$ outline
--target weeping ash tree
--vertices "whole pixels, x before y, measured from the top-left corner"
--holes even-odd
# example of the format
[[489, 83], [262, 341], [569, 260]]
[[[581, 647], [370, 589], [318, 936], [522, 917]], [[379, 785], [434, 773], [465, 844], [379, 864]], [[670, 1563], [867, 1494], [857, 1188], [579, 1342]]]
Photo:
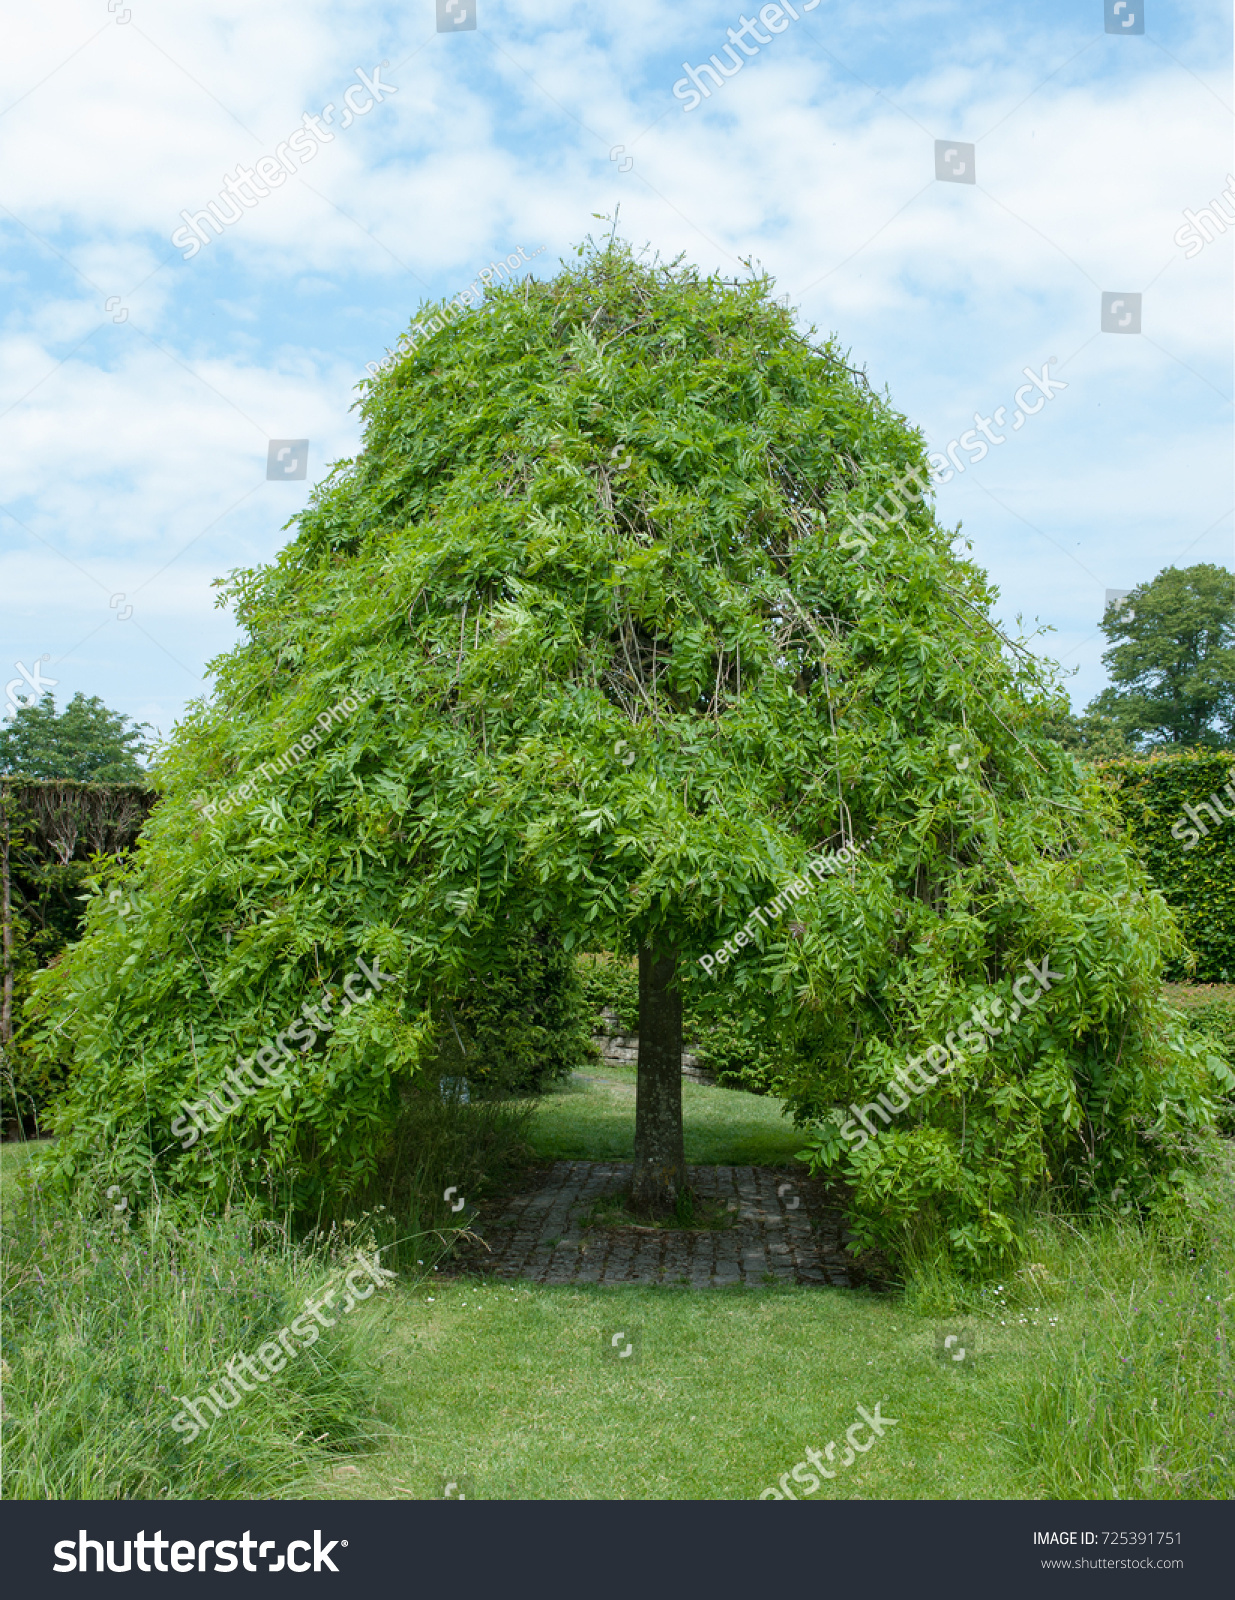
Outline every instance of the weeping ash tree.
[[[97, 895], [85, 939], [41, 983], [44, 1048], [70, 1057], [55, 1160], [69, 1181], [99, 1160], [208, 1201], [276, 1180], [305, 1209], [355, 1198], [381, 1162], [403, 1089], [435, 1059], [445, 1000], [533, 934], [569, 950], [638, 954], [641, 1003], [634, 1200], [649, 1209], [669, 1204], [684, 1181], [679, 1064], [683, 992], [720, 985], [779, 1042], [791, 1106], [814, 1133], [815, 1164], [845, 1177], [864, 1233], [893, 1247], [924, 1227], [963, 1260], [990, 1261], [1012, 1246], [1015, 1206], [1048, 1184], [1072, 1201], [1114, 1193], [1149, 1204], [1212, 1116], [1216, 1069], [1174, 1031], [1159, 998], [1159, 965], [1179, 940], [1094, 783], [1044, 731], [1059, 696], [988, 617], [994, 591], [933, 520], [922, 439], [836, 348], [802, 332], [765, 281], [720, 282], [679, 265], [642, 264], [620, 245], [592, 251], [552, 281], [509, 283], [377, 375], [363, 393], [364, 450], [321, 483], [277, 561], [229, 580], [244, 641], [214, 665], [214, 695], [193, 707], [159, 761], [162, 800], [144, 834], [123, 904]], [[256, 1056], [231, 1114], [198, 1139], [176, 1118]], [[381, 973], [371, 998], [340, 986], [362, 959]], [[899, 1080], [910, 1061], [948, 1068]]]

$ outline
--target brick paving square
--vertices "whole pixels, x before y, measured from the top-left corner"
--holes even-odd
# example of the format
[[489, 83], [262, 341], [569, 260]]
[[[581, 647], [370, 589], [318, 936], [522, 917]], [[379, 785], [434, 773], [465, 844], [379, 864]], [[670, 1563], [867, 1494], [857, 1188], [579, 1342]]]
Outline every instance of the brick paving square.
[[823, 1287], [851, 1287], [862, 1277], [843, 1248], [849, 1237], [842, 1213], [825, 1202], [819, 1186], [800, 1174], [752, 1167], [689, 1167], [686, 1179], [700, 1200], [734, 1206], [735, 1222], [729, 1227], [690, 1229], [601, 1228], [584, 1226], [598, 1198], [622, 1192], [632, 1180], [630, 1163], [561, 1161], [539, 1176], [536, 1188], [508, 1199], [472, 1225], [484, 1244], [463, 1252], [464, 1269], [547, 1283], [689, 1283], [692, 1288], [738, 1284], [761, 1286], [769, 1279]]

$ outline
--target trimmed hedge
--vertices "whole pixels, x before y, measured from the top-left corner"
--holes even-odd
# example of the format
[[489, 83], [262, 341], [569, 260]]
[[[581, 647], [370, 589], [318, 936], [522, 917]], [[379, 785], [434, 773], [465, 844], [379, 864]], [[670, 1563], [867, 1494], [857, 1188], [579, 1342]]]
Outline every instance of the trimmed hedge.
[[[1175, 962], [1163, 975], [1168, 979], [1190, 978], [1194, 982], [1235, 982], [1235, 817], [1226, 822], [1213, 797], [1235, 814], [1235, 755], [1229, 752], [1188, 750], [1099, 761], [1094, 766], [1115, 800], [1157, 888], [1174, 909], [1197, 962], [1191, 972], [1185, 962]], [[1211, 807], [1215, 816], [1199, 809], [1203, 802]]]
[[588, 1056], [590, 1015], [573, 958], [562, 947], [561, 938], [544, 926], [514, 931], [503, 953], [482, 971], [468, 972], [465, 989], [442, 1007], [436, 1070], [445, 1075], [465, 1077], [471, 1087], [485, 1093], [522, 1094], [543, 1092], [552, 1082], [563, 1080]]
[[9, 946], [3, 968], [8, 1001], [0, 1026], [0, 1049], [5, 1065], [0, 1080], [0, 1124], [6, 1133], [38, 1134], [42, 1112], [64, 1079], [56, 1066], [34, 1063], [25, 1049], [25, 1006], [34, 972], [52, 964], [82, 932], [84, 897], [92, 880], [106, 874], [133, 846], [157, 796], [146, 783], [104, 783], [0, 777], [0, 853], [7, 896]]

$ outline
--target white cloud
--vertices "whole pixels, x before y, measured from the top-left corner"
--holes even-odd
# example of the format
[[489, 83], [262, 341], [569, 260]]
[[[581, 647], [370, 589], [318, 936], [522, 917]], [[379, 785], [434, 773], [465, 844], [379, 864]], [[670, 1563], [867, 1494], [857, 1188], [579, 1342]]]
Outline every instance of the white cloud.
[[[439, 38], [428, 2], [406, 10], [315, 4], [132, 5], [129, 25], [114, 24], [102, 3], [15, 13], [0, 82], [0, 201], [45, 243], [0, 216], [9, 243], [11, 303], [0, 332], [0, 470], [6, 502], [28, 527], [95, 574], [86, 580], [7, 520], [2, 571], [33, 635], [70, 647], [91, 616], [175, 556], [166, 574], [143, 589], [142, 624], [199, 669], [232, 627], [215, 610], [210, 575], [271, 556], [310, 485], [264, 482], [267, 437], [310, 437], [310, 480], [358, 444], [353, 385], [425, 297], [464, 288], [490, 259], [524, 245], [542, 275], [618, 201], [625, 235], [732, 275], [739, 257], [754, 255], [824, 333], [834, 330], [937, 449], [1012, 397], [1023, 367], [1057, 356], [1070, 388], [1018, 435], [939, 494], [944, 520], [959, 517], [1004, 592], [1004, 609], [1056, 620], [1095, 690], [1102, 642], [1083, 644], [1100, 582], [1125, 588], [1152, 575], [1229, 507], [1229, 380], [1231, 239], [1220, 239], [1186, 262], [1173, 233], [1225, 180], [1228, 86], [1216, 70], [1193, 77], [1159, 51], [1118, 49], [1103, 36], [1044, 83], [1090, 35], [1009, 27], [1003, 8], [826, 6], [782, 35], [693, 114], [670, 93], [681, 66], [719, 49], [741, 6], [635, 3], [598, 17], [567, 0], [484, 7], [478, 33]], [[218, 196], [224, 172], [252, 162], [383, 58], [398, 92], [334, 138], [300, 173], [186, 263], [168, 241], [181, 213]], [[1101, 289], [1144, 290], [1143, 338], [1096, 334]], [[977, 186], [934, 182], [933, 136], [977, 140]], [[134, 686], [113, 612], [86, 652], [101, 684]], [[186, 691], [147, 644], [153, 677], [165, 727]], [[1229, 521], [1185, 558], [1217, 560]], [[635, 161], [625, 174], [609, 153], [618, 143]], [[1174, 50], [1196, 64], [1210, 41]]]

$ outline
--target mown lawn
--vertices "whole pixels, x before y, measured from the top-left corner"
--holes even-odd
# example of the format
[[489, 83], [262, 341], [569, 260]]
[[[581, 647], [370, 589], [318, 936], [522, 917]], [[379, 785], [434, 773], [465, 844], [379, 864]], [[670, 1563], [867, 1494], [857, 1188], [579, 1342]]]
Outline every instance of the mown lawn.
[[[397, 1429], [389, 1449], [342, 1465], [321, 1492], [356, 1497], [440, 1497], [452, 1480], [481, 1498], [750, 1498], [802, 1460], [804, 1447], [836, 1441], [839, 1460], [859, 1403], [898, 1422], [826, 1488], [831, 1498], [1012, 1496], [1018, 1491], [999, 1441], [981, 1419], [983, 1395], [1000, 1380], [997, 1362], [944, 1366], [935, 1357], [935, 1326], [906, 1315], [893, 1296], [791, 1287], [694, 1291], [676, 1287], [535, 1286], [470, 1279], [447, 1279], [401, 1292], [374, 1311], [374, 1359], [380, 1362]], [[629, 1159], [633, 1151], [635, 1070], [606, 1066], [585, 1069], [541, 1100], [528, 1135], [537, 1159]], [[776, 1099], [683, 1082], [687, 1162], [789, 1165], [802, 1142]], [[604, 1356], [617, 1330], [637, 1333], [637, 1354], [626, 1363]]]
[[[530, 1140], [537, 1156], [546, 1159], [632, 1160], [633, 1153], [636, 1074], [634, 1067], [607, 1066], [586, 1068], [542, 1098], [531, 1125]], [[784, 1166], [793, 1163], [795, 1153], [803, 1147], [804, 1137], [782, 1113], [781, 1100], [682, 1080], [686, 1162], [691, 1164]]]
[[[1014, 1498], [1026, 1492], [991, 1421], [991, 1392], [1006, 1383], [1006, 1365], [1031, 1342], [1010, 1330], [982, 1330], [977, 1343], [986, 1360], [961, 1367], [936, 1360], [934, 1325], [907, 1315], [894, 1299], [862, 1292], [785, 1288], [691, 1291], [679, 1288], [513, 1285], [450, 1280], [404, 1293], [374, 1311], [374, 1349], [397, 1420], [390, 1446], [363, 1460], [352, 1458], [316, 1493], [360, 1498], [441, 1497], [447, 1481], [461, 1482], [474, 1498], [754, 1498], [803, 1457], [806, 1447], [836, 1441], [839, 1461], [859, 1404], [898, 1420], [885, 1436], [812, 1498]], [[637, 1356], [620, 1365], [602, 1355], [615, 1330], [639, 1335]], [[1053, 1337], [1042, 1328], [1032, 1331], [1034, 1343]]]
[[[1064, 1237], [1045, 1241], [1037, 1262], [1004, 1285], [991, 1285], [968, 1314], [918, 1315], [901, 1294], [785, 1287], [693, 1291], [678, 1287], [537, 1286], [455, 1278], [397, 1290], [372, 1312], [373, 1357], [382, 1372], [390, 1442], [367, 1457], [351, 1458], [305, 1492], [346, 1498], [441, 1497], [450, 1483], [477, 1498], [755, 1498], [815, 1448], [834, 1440], [839, 1461], [859, 1404], [898, 1421], [848, 1468], [805, 1498], [1103, 1498], [1126, 1491], [1098, 1459], [1079, 1468], [1046, 1440], [1038, 1460], [1027, 1399], [1044, 1374], [1058, 1373], [1058, 1389], [1077, 1416], [1058, 1424], [1063, 1433], [1113, 1429], [1142, 1495], [1168, 1494], [1197, 1463], [1183, 1461], [1175, 1438], [1188, 1425], [1165, 1412], [1176, 1374], [1168, 1362], [1145, 1381], [1162, 1386], [1165, 1411], [1153, 1437], [1129, 1439], [1126, 1421], [1097, 1422], [1094, 1397], [1125, 1375], [1119, 1298], [1135, 1274], [1108, 1256], [1093, 1269]], [[541, 1103], [530, 1131], [538, 1158], [629, 1158], [633, 1138], [634, 1070], [589, 1069]], [[800, 1142], [775, 1100], [686, 1083], [687, 1160], [784, 1165]], [[1141, 1289], [1165, 1311], [1168, 1292], [1198, 1300], [1202, 1322], [1219, 1311], [1191, 1279], [1147, 1263]], [[604, 1356], [618, 1330], [639, 1336], [629, 1365]], [[937, 1342], [950, 1331], [967, 1353], [964, 1363], [939, 1359]], [[1152, 1395], [1127, 1394], [1133, 1413], [1154, 1408]]]

